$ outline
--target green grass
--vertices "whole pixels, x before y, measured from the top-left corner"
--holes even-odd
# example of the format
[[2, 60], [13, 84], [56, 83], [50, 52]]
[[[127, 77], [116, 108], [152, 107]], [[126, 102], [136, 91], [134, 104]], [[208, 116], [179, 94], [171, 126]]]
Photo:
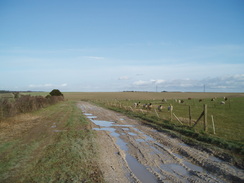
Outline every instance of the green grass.
[[[152, 103], [154, 107], [153, 110], [146, 112], [141, 113], [140, 109], [134, 109], [133, 104], [139, 100], [115, 100], [111, 102], [105, 101], [96, 101], [97, 104], [104, 106], [108, 108], [125, 114], [131, 116], [142, 119], [146, 123], [150, 125], [159, 130], [169, 130], [174, 131], [180, 134], [194, 139], [203, 142], [216, 145], [217, 146], [231, 151], [237, 154], [244, 155], [244, 138], [243, 134], [244, 130], [244, 121], [243, 123], [244, 115], [243, 111], [244, 101], [244, 97], [234, 97], [228, 99], [225, 105], [221, 105], [220, 102], [224, 99], [220, 98], [213, 102], [209, 99], [205, 99], [200, 103], [198, 99], [184, 100], [185, 101], [182, 105], [172, 99], [167, 100], [167, 102], [163, 102], [160, 100], [140, 100], [141, 104], [148, 103]], [[202, 112], [204, 103], [208, 105], [208, 123], [206, 133], [203, 129], [203, 119], [201, 119], [197, 125], [192, 129], [193, 121], [196, 121]], [[183, 126], [178, 122], [174, 116], [170, 122], [170, 112], [168, 112], [167, 108], [170, 104], [173, 105], [173, 113], [183, 122]], [[213, 115], [215, 124], [216, 134], [213, 134], [213, 131], [211, 115]], [[192, 123], [190, 127], [189, 123], [189, 106], [191, 106]], [[161, 112], [157, 111], [156, 107], [161, 104], [166, 108]], [[156, 113], [154, 109], [156, 109], [157, 115]], [[157, 114], [160, 116], [158, 118]]]
[[89, 127], [87, 119], [82, 115], [81, 110], [77, 108], [75, 102], [63, 102], [35, 112], [32, 114], [37, 115], [42, 117], [43, 121], [39, 121], [45, 125], [51, 125], [55, 121], [57, 125], [63, 131], [55, 132], [49, 127], [43, 130], [41, 135], [35, 135], [30, 139], [26, 139], [25, 135], [19, 139], [9, 139], [4, 141], [0, 141], [0, 150], [1, 154], [0, 163], [0, 182], [36, 182], [40, 183], [51, 182], [104, 182], [103, 179], [102, 174], [98, 167], [96, 146], [94, 141], [95, 135]]

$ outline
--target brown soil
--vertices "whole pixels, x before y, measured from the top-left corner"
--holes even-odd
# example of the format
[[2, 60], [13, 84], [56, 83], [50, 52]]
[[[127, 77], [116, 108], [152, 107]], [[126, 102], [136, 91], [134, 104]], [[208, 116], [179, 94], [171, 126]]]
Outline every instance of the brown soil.
[[[207, 152], [202, 151], [185, 144], [177, 138], [173, 138], [165, 133], [157, 131], [147, 126], [143, 125], [141, 121], [129, 118], [119, 113], [102, 108], [86, 102], [79, 102], [78, 107], [80, 107], [84, 114], [93, 122], [92, 125], [97, 134], [96, 142], [99, 147], [99, 166], [103, 173], [106, 182], [151, 182], [244, 182], [244, 171], [233, 166], [226, 162], [215, 157]], [[147, 180], [149, 173], [152, 178]], [[114, 123], [109, 125], [109, 121]]]

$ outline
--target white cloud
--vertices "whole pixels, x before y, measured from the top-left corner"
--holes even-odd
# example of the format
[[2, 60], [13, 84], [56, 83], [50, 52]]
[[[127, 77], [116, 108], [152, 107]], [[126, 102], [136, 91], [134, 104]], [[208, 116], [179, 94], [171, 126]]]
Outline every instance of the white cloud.
[[128, 80], [130, 78], [127, 76], [122, 76], [117, 79], [121, 80]]
[[64, 83], [59, 86], [63, 87], [66, 87], [67, 85], [67, 83]]
[[34, 89], [43, 90], [49, 89], [62, 87], [66, 87], [67, 85], [67, 83], [65, 83], [58, 85], [51, 84], [47, 83], [49, 84], [31, 84], [27, 87]]
[[156, 84], [156, 86], [164, 90], [169, 90], [190, 91], [203, 91], [203, 89], [204, 85], [209, 92], [214, 91], [220, 91], [224, 92], [235, 91], [243, 92], [244, 90], [244, 74], [238, 74], [240, 75], [235, 75], [219, 77], [215, 77], [196, 80], [190, 79], [179, 79], [165, 80], [161, 79], [155, 80], [139, 80], [132, 83], [133, 88], [134, 87], [138, 87], [135, 89], [153, 90]]
[[51, 84], [41, 84], [33, 85], [35, 84], [31, 84], [30, 83], [29, 88], [44, 88], [54, 86]]

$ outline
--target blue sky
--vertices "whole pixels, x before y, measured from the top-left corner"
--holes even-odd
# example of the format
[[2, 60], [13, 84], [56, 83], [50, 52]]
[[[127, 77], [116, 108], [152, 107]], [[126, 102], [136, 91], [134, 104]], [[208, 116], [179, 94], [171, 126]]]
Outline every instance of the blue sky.
[[55, 88], [65, 91], [123, 91], [127, 90], [148, 91], [203, 91], [203, 85], [208, 92], [244, 92], [244, 0], [125, 0], [121, 1], [107, 0], [74, 0], [70, 1], [62, 0], [14, 0], [0, 0], [0, 90], [18, 90], [49, 91]]

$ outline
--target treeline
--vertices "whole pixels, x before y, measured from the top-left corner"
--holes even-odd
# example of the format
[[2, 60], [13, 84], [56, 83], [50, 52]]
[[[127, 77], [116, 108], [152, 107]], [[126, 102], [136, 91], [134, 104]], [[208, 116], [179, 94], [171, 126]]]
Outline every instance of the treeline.
[[56, 96], [54, 95], [47, 95], [46, 97], [40, 96], [20, 95], [15, 95], [15, 98], [13, 99], [1, 98], [0, 101], [0, 120], [17, 115], [17, 114], [31, 112], [48, 106], [51, 105], [58, 103], [59, 101], [63, 101], [64, 99], [63, 95]]

